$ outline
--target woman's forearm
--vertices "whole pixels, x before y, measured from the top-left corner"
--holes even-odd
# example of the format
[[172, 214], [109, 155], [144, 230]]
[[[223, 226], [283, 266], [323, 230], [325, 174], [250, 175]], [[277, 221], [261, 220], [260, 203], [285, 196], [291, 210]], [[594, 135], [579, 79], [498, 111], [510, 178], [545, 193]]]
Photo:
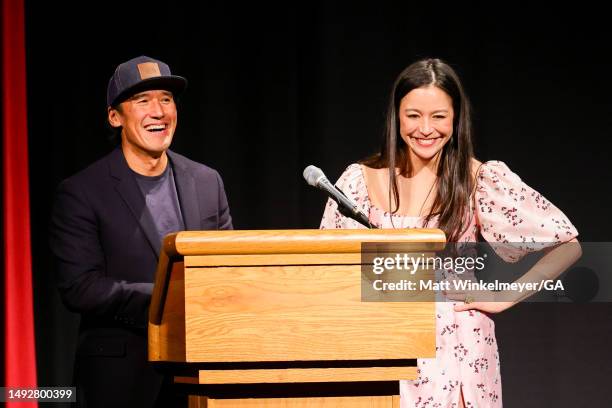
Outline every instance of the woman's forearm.
[[[539, 287], [540, 282], [555, 279], [579, 259], [582, 254], [582, 250], [579, 241], [576, 238], [558, 245], [548, 251], [538, 262], [533, 265], [531, 269], [514, 282], [522, 284], [532, 283], [531, 287]], [[509, 302], [509, 307], [535, 294], [538, 290], [526, 290], [522, 291], [505, 291], [497, 293], [499, 301]]]

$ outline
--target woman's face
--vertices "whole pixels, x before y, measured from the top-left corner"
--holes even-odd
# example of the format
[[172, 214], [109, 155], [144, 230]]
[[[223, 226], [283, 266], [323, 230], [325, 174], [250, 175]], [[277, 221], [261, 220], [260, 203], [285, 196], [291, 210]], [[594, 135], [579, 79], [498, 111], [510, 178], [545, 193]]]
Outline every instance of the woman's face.
[[405, 95], [400, 102], [399, 112], [400, 134], [406, 144], [412, 157], [416, 156], [422, 160], [428, 161], [434, 157], [451, 138], [453, 130], [453, 118], [454, 114], [451, 97], [441, 89], [433, 85], [429, 85], [424, 87], [416, 88]]

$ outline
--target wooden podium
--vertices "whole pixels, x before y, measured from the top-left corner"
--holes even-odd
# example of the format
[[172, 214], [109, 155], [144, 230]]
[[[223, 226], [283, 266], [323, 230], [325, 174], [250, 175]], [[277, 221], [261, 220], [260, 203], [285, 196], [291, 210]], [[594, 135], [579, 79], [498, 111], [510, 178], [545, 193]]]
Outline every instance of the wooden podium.
[[150, 309], [149, 334], [149, 360], [170, 371], [176, 384], [189, 390], [189, 407], [399, 407], [399, 379], [416, 379], [416, 358], [435, 357], [434, 302], [363, 302], [361, 298], [362, 272], [361, 242], [408, 243], [415, 252], [432, 254], [444, 248], [445, 237], [442, 231], [434, 229], [408, 230], [287, 230], [182, 232], [166, 237], [160, 257]]

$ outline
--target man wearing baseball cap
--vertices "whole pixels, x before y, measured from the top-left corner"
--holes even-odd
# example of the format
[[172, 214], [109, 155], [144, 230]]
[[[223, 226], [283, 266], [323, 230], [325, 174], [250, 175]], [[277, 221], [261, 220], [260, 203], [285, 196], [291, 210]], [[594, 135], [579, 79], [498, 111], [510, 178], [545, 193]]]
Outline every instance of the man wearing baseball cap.
[[109, 154], [60, 184], [57, 190], [50, 228], [51, 245], [58, 267], [58, 286], [64, 303], [71, 310], [81, 314], [74, 378], [79, 407], [136, 407], [173, 406], [162, 375], [148, 363], [146, 336], [149, 306], [157, 262], [163, 237], [169, 233], [186, 230], [232, 229], [232, 222], [221, 178], [216, 171], [169, 150], [177, 124], [176, 99], [184, 90], [188, 82], [183, 77], [172, 75], [168, 65], [152, 58], [141, 56], [120, 64], [110, 79], [107, 90], [108, 121], [120, 134], [120, 145]]

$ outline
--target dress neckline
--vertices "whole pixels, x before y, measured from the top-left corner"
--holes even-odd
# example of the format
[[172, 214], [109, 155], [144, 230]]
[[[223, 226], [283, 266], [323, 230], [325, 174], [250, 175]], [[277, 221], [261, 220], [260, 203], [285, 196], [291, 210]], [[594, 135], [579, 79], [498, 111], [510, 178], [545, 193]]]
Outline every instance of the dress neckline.
[[377, 206], [372, 203], [369, 197], [369, 192], [364, 171], [361, 164], [357, 163], [357, 165], [360, 171], [360, 174], [362, 178], [364, 186], [366, 190], [366, 195], [365, 199], [370, 210], [375, 210], [379, 212], [383, 213], [384, 216], [388, 216], [400, 218], [411, 219], [423, 219], [427, 216], [396, 214], [391, 214], [390, 212], [383, 209]]

